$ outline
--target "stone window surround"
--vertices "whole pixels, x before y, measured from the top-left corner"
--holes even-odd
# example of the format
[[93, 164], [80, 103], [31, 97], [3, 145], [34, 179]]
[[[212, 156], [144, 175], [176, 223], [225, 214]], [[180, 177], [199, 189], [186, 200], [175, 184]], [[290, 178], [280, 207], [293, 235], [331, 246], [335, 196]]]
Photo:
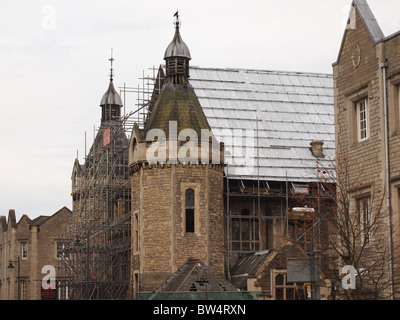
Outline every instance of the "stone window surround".
[[[283, 299], [286, 300], [288, 299], [287, 295], [289, 290], [295, 290], [298, 284], [294, 283], [288, 284], [286, 280], [287, 276], [287, 270], [285, 269], [272, 269], [270, 273], [271, 278], [272, 300], [276, 300], [277, 296], [276, 295], [276, 289], [282, 289], [283, 291]], [[276, 284], [276, 278], [279, 274], [283, 276], [283, 281], [282, 285], [280, 285]]]
[[392, 211], [394, 219], [393, 223], [398, 224], [393, 228], [398, 231], [398, 227], [400, 224], [400, 177], [396, 178], [392, 179], [390, 183], [391, 191], [392, 207]]
[[[349, 113], [348, 119], [349, 123], [348, 125], [350, 129], [349, 131], [349, 141], [351, 141], [350, 145], [353, 146], [368, 140], [369, 136], [370, 124], [370, 109], [368, 95], [369, 97], [369, 84], [362, 86], [358, 89], [349, 93], [345, 94], [347, 99], [346, 108]], [[360, 135], [359, 117], [357, 112], [358, 108], [357, 106], [359, 102], [364, 101], [362, 100], [366, 100], [367, 114], [367, 138], [360, 140]]]
[[[372, 196], [374, 188], [373, 184], [366, 184], [361, 187], [357, 187], [350, 190], [350, 205], [349, 212], [356, 212], [358, 216], [359, 221], [358, 221], [360, 229], [363, 223], [364, 223], [362, 215], [360, 211], [360, 202], [364, 199], [369, 198], [370, 204], [369, 204], [372, 208], [371, 217], [370, 215], [369, 219], [373, 220], [372, 216], [373, 212], [373, 201]], [[364, 241], [364, 237], [366, 236], [364, 232], [359, 233], [362, 238], [361, 237], [361, 241]], [[373, 239], [371, 235], [368, 235], [369, 239], [368, 238], [367, 245], [369, 242], [370, 244]]]
[[21, 256], [22, 260], [27, 260], [28, 258], [28, 242], [25, 240], [21, 241], [20, 240], [21, 248]]
[[134, 232], [132, 236], [133, 236], [133, 250], [134, 254], [138, 254], [140, 246], [139, 245], [139, 232], [140, 234], [139, 225], [139, 210], [135, 210], [133, 213], [133, 224]]
[[391, 135], [395, 135], [400, 133], [400, 74], [391, 75], [388, 79], [389, 84], [388, 87], [388, 103], [389, 127], [389, 131]]
[[362, 141], [368, 139], [369, 137], [369, 120], [368, 101], [367, 99], [363, 99], [356, 102], [357, 122], [357, 129], [358, 141]]
[[[193, 235], [200, 236], [201, 234], [200, 232], [201, 228], [199, 208], [200, 202], [200, 183], [195, 183], [181, 182], [181, 211], [181, 219], [182, 223], [181, 224], [182, 236]], [[194, 201], [195, 205], [194, 212], [194, 232], [187, 233], [186, 230], [186, 189], [194, 189]]]

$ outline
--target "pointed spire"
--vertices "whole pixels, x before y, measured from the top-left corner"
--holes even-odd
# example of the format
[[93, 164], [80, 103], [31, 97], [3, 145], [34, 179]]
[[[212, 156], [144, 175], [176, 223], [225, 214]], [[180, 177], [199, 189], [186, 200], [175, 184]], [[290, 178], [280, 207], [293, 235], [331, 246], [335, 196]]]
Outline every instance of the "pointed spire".
[[180, 33], [180, 28], [181, 22], [179, 18], [179, 13], [178, 11], [174, 14], [175, 20], [174, 19], [175, 30], [175, 34], [173, 39], [167, 48], [165, 52], [164, 59], [166, 59], [176, 57], [180, 57], [185, 58], [189, 60], [191, 59], [190, 51], [185, 43], [182, 39]]
[[114, 119], [120, 117], [120, 109], [123, 105], [121, 97], [115, 89], [113, 83], [113, 78], [114, 74], [113, 63], [114, 60], [113, 55], [113, 49], [111, 49], [111, 58], [109, 59], [111, 67], [110, 68], [110, 79], [109, 86], [107, 90], [104, 94], [101, 100], [100, 105], [102, 108], [102, 122]]
[[179, 84], [186, 85], [188, 81], [189, 75], [189, 62], [191, 59], [191, 57], [189, 49], [182, 39], [180, 33], [180, 25], [179, 12], [177, 11], [174, 15], [175, 34], [173, 39], [165, 51], [164, 58], [166, 62], [166, 81], [171, 82], [175, 84]]
[[110, 72], [110, 81], [114, 80], [113, 79], [113, 60], [114, 62], [113, 53], [113, 48], [111, 48], [111, 58], [109, 60], [111, 65]]
[[176, 17], [175, 21], [174, 22], [176, 29], [179, 29], [180, 23], [179, 16], [179, 12], [178, 9], [174, 15], [174, 17]]

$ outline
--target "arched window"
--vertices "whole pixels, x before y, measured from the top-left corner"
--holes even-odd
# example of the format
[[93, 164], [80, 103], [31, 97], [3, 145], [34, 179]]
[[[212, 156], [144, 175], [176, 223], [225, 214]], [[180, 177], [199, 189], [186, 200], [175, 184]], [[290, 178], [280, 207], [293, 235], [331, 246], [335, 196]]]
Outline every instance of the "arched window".
[[194, 190], [192, 189], [187, 189], [185, 195], [185, 215], [186, 223], [185, 228], [187, 233], [193, 233], [195, 230], [194, 224], [195, 222], [194, 215], [195, 207]]

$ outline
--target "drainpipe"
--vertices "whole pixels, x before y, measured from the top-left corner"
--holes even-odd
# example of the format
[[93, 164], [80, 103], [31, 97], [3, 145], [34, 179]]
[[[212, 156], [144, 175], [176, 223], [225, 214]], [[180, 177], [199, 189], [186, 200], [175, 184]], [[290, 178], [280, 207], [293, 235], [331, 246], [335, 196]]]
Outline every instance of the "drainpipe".
[[383, 63], [379, 63], [382, 70], [383, 95], [384, 111], [384, 125], [385, 147], [385, 156], [386, 160], [385, 164], [386, 188], [387, 199], [386, 200], [387, 212], [388, 234], [389, 256], [389, 270], [390, 292], [390, 299], [393, 300], [393, 282], [392, 259], [392, 230], [391, 207], [390, 193], [389, 172], [389, 156], [388, 133], [388, 116], [387, 103], [386, 80], [386, 68], [388, 67], [388, 63], [387, 58]]

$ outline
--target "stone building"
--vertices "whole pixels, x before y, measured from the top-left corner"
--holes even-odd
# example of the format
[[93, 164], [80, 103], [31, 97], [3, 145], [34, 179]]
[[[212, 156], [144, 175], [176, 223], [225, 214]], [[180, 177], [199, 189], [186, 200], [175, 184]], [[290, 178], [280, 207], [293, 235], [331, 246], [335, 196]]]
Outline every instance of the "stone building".
[[[381, 264], [388, 283], [385, 298], [398, 297], [394, 277], [396, 271], [395, 257], [398, 245], [396, 238], [399, 227], [400, 164], [399, 160], [400, 144], [399, 100], [400, 76], [400, 32], [388, 36], [384, 35], [369, 6], [365, 0], [353, 0], [350, 13], [337, 59], [333, 66], [335, 105], [335, 136], [338, 165], [348, 174], [349, 185], [338, 185], [350, 195], [350, 206], [360, 217], [360, 239], [374, 240], [368, 227], [379, 214], [384, 226], [380, 232], [383, 234], [381, 249], [387, 253]], [[379, 199], [381, 199], [382, 207], [375, 209]]]
[[[195, 259], [231, 280], [230, 272], [241, 256], [259, 251], [280, 248], [291, 237], [308, 254], [312, 249], [311, 238], [321, 229], [313, 227], [319, 223], [310, 216], [307, 223], [303, 217], [289, 214], [297, 204], [297, 196], [307, 196], [317, 180], [317, 167], [327, 165], [333, 158], [334, 148], [333, 101], [332, 75], [326, 74], [257, 70], [206, 68], [189, 66], [191, 57], [188, 48], [180, 36], [179, 24], [177, 24], [175, 36], [165, 53], [165, 66], [160, 66], [151, 99], [148, 104], [148, 115], [144, 126], [135, 125], [129, 146], [132, 194], [132, 276], [135, 294], [166, 288], [162, 283], [190, 259]], [[194, 151], [192, 136], [198, 139], [196, 156], [191, 158], [186, 151]], [[195, 193], [194, 206], [188, 206], [187, 191]], [[203, 144], [209, 145], [209, 157], [201, 158]], [[211, 140], [202, 138], [202, 130], [211, 131]], [[258, 283], [257, 291], [273, 289]], [[280, 275], [286, 267], [284, 262], [279, 265]], [[215, 140], [223, 143], [219, 147]]]
[[[202, 273], [212, 269], [213, 279], [224, 277], [230, 282], [232, 269], [242, 256], [260, 251], [273, 252], [284, 245], [289, 237], [307, 254], [319, 248], [311, 241], [321, 228], [313, 215], [291, 214], [298, 204], [297, 197], [309, 196], [317, 178], [317, 169], [332, 161], [334, 150], [333, 95], [332, 75], [326, 74], [261, 70], [204, 68], [190, 66], [191, 54], [180, 33], [180, 22], [177, 18], [174, 38], [165, 51], [165, 65], [160, 66], [151, 97], [132, 114], [143, 112], [145, 121], [134, 123], [129, 140], [125, 136], [124, 123], [129, 117], [121, 114], [122, 99], [115, 90], [112, 80], [102, 100], [102, 120], [93, 144], [82, 165], [75, 159], [72, 176], [73, 221], [63, 236], [62, 284], [70, 299], [106, 299], [143, 298], [143, 294], [151, 295], [154, 290], [165, 290], [169, 279], [177, 279], [180, 272], [198, 264]], [[259, 281], [251, 287], [265, 298], [270, 299], [280, 295], [263, 294], [275, 290], [266, 279], [264, 272], [263, 281]], [[286, 273], [286, 261], [283, 257], [268, 273], [281, 277]]]
[[57, 271], [57, 267], [59, 258], [57, 249], [58, 250], [61, 244], [59, 235], [64, 227], [70, 222], [72, 213], [68, 208], [64, 207], [51, 216], [40, 216], [32, 220], [27, 215], [23, 215], [21, 219], [17, 222], [14, 210], [9, 210], [8, 219], [4, 216], [0, 216], [0, 300], [36, 300], [49, 298], [53, 299], [62, 297], [65, 293], [61, 291], [42, 291], [42, 279], [49, 275], [49, 272], [54, 272], [53, 276], [58, 276]]
[[128, 167], [128, 151], [129, 141], [126, 135], [124, 125], [124, 118], [121, 113], [122, 101], [114, 86], [113, 77], [113, 58], [111, 58], [111, 71], [109, 85], [100, 102], [100, 125], [83, 163], [79, 163], [78, 158], [74, 162], [72, 173], [72, 210], [73, 214], [71, 222], [59, 237], [63, 240], [62, 255], [65, 259], [59, 262], [60, 286], [69, 293], [68, 298], [73, 299], [126, 299], [130, 285], [130, 249], [131, 197]]
[[219, 274], [224, 274], [223, 185], [224, 147], [216, 142], [195, 92], [189, 81], [189, 62], [191, 58], [189, 50], [180, 35], [178, 19], [174, 38], [165, 51], [166, 77], [144, 128], [140, 130], [136, 123], [132, 134], [129, 151], [129, 166], [131, 171], [132, 203], [132, 274], [134, 293], [154, 290], [166, 280], [191, 258], [199, 259]]

